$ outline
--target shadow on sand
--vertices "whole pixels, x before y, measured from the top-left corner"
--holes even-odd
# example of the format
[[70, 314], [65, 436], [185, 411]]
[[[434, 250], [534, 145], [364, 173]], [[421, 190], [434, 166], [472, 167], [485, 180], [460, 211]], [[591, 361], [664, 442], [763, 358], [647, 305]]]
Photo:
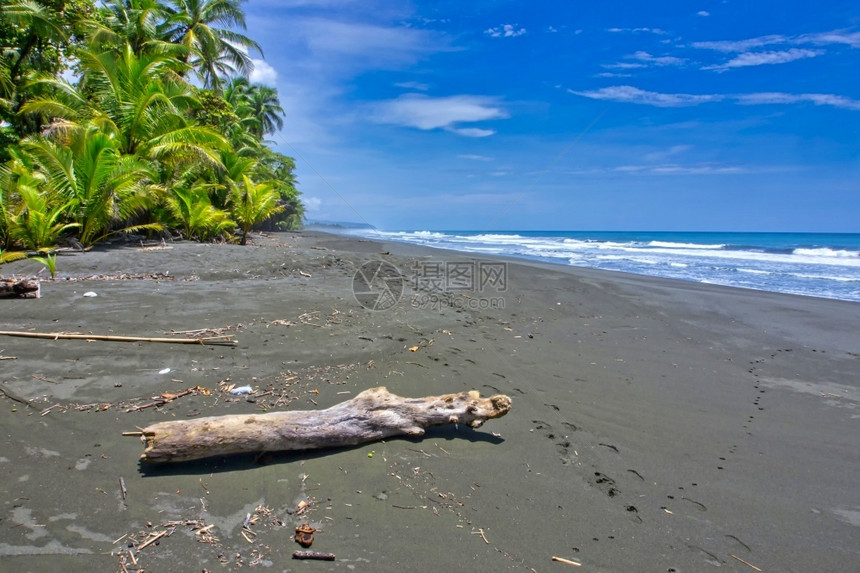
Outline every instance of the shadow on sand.
[[[290, 463], [301, 460], [315, 459], [367, 447], [370, 443], [355, 446], [314, 450], [286, 451], [235, 454], [183, 462], [156, 464], [139, 461], [139, 471], [143, 477], [179, 475], [200, 475], [249, 470], [261, 466]], [[487, 432], [475, 430], [469, 427], [441, 426], [427, 429], [423, 436], [412, 438], [404, 436], [395, 436], [385, 441], [405, 441], [417, 444], [429, 439], [450, 441], [459, 440], [467, 440], [473, 443], [487, 443], [496, 445], [503, 443], [504, 439]]]

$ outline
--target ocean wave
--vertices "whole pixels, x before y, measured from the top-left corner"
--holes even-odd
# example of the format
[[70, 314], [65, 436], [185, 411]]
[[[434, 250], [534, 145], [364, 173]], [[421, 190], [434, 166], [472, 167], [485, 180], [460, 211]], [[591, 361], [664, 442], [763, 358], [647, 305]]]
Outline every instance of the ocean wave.
[[691, 249], [714, 250], [724, 249], [727, 245], [723, 244], [708, 244], [686, 243], [681, 243], [661, 241], [649, 241], [646, 246], [653, 247], [676, 249]]
[[851, 257], [851, 258], [860, 259], [860, 252], [847, 250], [837, 250], [825, 247], [823, 248], [797, 248], [793, 250], [793, 254], [810, 257], [844, 258]]

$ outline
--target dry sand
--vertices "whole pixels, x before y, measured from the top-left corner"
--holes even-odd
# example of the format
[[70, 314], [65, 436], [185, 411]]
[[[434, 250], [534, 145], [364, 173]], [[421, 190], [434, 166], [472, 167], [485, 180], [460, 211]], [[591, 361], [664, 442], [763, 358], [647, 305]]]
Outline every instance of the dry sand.
[[[313, 233], [271, 235], [248, 247], [178, 243], [163, 249], [116, 246], [58, 258], [60, 280], [43, 282], [43, 299], [2, 300], [2, 330], [66, 331], [159, 337], [176, 330], [223, 329], [237, 338], [237, 347], [0, 338], [0, 416], [3, 505], [0, 511], [0, 571], [230, 571], [253, 566], [275, 571], [577, 571], [551, 556], [577, 561], [588, 572], [857, 571], [860, 558], [860, 304], [765, 293], [509, 260], [506, 291], [451, 292], [437, 305], [413, 305], [412, 272], [438, 262], [476, 262], [469, 255]], [[327, 407], [380, 384], [405, 397], [473, 390], [512, 396], [512, 413], [477, 430], [450, 427], [431, 430], [423, 439], [398, 439], [335, 451], [244, 455], [163, 466], [138, 465], [142, 444], [120, 433], [159, 421], [197, 416]], [[388, 260], [407, 276], [404, 298], [388, 311], [361, 308], [352, 294], [353, 276], [360, 264]], [[334, 562], [292, 561], [294, 526], [307, 522], [318, 529], [312, 549], [337, 554]], [[163, 395], [197, 387], [208, 389], [129, 413]], [[36, 263], [25, 261], [3, 266], [4, 274], [35, 272]], [[240, 398], [225, 392], [232, 385], [252, 385], [256, 393]], [[169, 533], [138, 552], [130, 548], [164, 531]], [[88, 281], [62, 278], [108, 275]], [[485, 308], [494, 296], [503, 308]], [[119, 280], [120, 274], [149, 276]]]

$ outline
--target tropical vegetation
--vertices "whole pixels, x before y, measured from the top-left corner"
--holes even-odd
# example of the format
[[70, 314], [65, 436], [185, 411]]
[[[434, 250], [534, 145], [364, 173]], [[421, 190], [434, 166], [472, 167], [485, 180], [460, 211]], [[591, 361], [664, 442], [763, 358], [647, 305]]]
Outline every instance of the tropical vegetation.
[[118, 233], [169, 234], [202, 241], [220, 239], [245, 243], [251, 229], [263, 223], [285, 229], [300, 227], [304, 210], [295, 184], [293, 160], [270, 147], [265, 138], [283, 128], [283, 112], [276, 89], [251, 82], [252, 53], [263, 55], [258, 44], [245, 34], [245, 18], [241, 0], [7, 0], [0, 9], [0, 251], [4, 260], [14, 259], [17, 251], [49, 251], [64, 241], [88, 247]]

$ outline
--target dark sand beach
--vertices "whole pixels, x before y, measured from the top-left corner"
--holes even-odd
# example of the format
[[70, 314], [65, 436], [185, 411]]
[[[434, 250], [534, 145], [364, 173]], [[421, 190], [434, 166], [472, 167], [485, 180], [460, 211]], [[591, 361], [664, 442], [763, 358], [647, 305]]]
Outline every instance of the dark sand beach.
[[[0, 571], [232, 571], [250, 568], [272, 571], [581, 571], [586, 572], [859, 571], [860, 536], [860, 304], [791, 296], [508, 260], [504, 288], [450, 292], [432, 300], [410, 280], [412, 273], [439, 263], [501, 262], [463, 254], [307, 232], [256, 237], [251, 246], [180, 243], [149, 247], [115, 245], [58, 257], [59, 280], [43, 282], [41, 299], [3, 300], [0, 329], [155, 337], [202, 329], [236, 336], [236, 347], [0, 337], [0, 490]], [[177, 464], [140, 465], [141, 442], [121, 434], [156, 422], [214, 415], [325, 408], [380, 384], [399, 395], [415, 397], [473, 390], [512, 397], [512, 412], [479, 428], [439, 427], [419, 439], [400, 438], [338, 450], [237, 455]], [[388, 310], [367, 311], [353, 297], [353, 276], [362, 263], [385, 260], [406, 276], [403, 298]], [[295, 527], [303, 522], [317, 528], [312, 549], [337, 555], [334, 562], [293, 561]], [[22, 261], [2, 266], [4, 276], [35, 273], [37, 263]], [[254, 387], [250, 396], [230, 395], [232, 385]], [[145, 405], [193, 389], [157, 407]], [[553, 555], [574, 561], [582, 567], [551, 561]]]

